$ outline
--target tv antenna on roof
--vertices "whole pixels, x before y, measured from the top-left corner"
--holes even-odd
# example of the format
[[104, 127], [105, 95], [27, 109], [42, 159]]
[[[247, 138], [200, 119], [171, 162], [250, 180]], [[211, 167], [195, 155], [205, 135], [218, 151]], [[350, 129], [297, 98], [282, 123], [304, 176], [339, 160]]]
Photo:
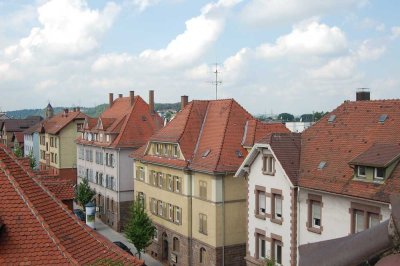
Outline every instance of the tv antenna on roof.
[[220, 70], [219, 72], [218, 69], [219, 64], [217, 62], [213, 65], [215, 65], [215, 71], [213, 72], [215, 75], [215, 80], [211, 82], [214, 86], [215, 84], [215, 88], [216, 100], [218, 99], [218, 86], [222, 84], [222, 81], [220, 80], [218, 80], [218, 75], [220, 74]]

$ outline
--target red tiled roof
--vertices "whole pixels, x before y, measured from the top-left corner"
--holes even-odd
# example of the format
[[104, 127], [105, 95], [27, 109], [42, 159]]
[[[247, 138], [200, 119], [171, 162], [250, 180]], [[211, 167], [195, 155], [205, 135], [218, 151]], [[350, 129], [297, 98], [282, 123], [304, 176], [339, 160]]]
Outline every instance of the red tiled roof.
[[300, 161], [301, 143], [301, 133], [274, 133], [270, 134], [263, 139], [256, 143], [264, 143], [270, 145], [275, 155], [293, 184], [296, 185], [298, 180], [299, 172]]
[[[380, 201], [389, 202], [389, 194], [395, 191], [400, 191], [400, 168], [399, 164], [389, 177], [381, 184], [353, 180], [354, 171], [350, 163], [354, 158], [367, 151], [374, 145], [379, 144], [389, 145], [393, 147], [400, 145], [400, 100], [377, 100], [373, 101], [347, 101], [302, 133], [302, 143], [299, 185], [304, 187]], [[381, 114], [387, 114], [388, 118], [382, 123], [378, 122]], [[317, 169], [321, 161], [327, 162], [323, 169]], [[327, 122], [331, 115], [337, 115], [333, 122]]]
[[243, 146], [248, 147], [250, 147], [254, 145], [254, 143], [263, 138], [268, 134], [274, 132], [289, 132], [289, 130], [287, 131], [283, 131], [282, 128], [281, 123], [267, 123], [260, 121], [256, 119], [252, 119], [254, 120], [249, 120], [246, 125], [245, 132], [243, 140]]
[[3, 120], [0, 128], [2, 131], [4, 126], [6, 130], [8, 132], [21, 132], [38, 123], [42, 120], [42, 117], [38, 116], [33, 116], [23, 119], [11, 119]]
[[66, 115], [64, 111], [50, 118], [43, 121], [42, 126], [38, 131], [44, 130], [44, 132], [52, 134], [57, 134], [64, 128], [72, 122], [79, 119], [83, 120], [88, 117], [87, 115], [79, 111], [75, 111], [77, 112], [68, 112]]
[[50, 191], [60, 200], [70, 200], [75, 198], [74, 183], [69, 179], [57, 177], [37, 177], [36, 179], [42, 184]]
[[[176, 116], [169, 124], [151, 137], [149, 142], [166, 142], [179, 143], [182, 153], [186, 161], [172, 160], [167, 158], [155, 159], [158, 156], [153, 156], [145, 155], [145, 149], [140, 149], [133, 153], [132, 157], [141, 160], [151, 161], [158, 160], [177, 167], [184, 165], [190, 169], [199, 171], [212, 172], [235, 172], [247, 154], [247, 150], [243, 147], [242, 143], [244, 136], [246, 123], [255, 119], [248, 112], [233, 99], [226, 100], [216, 100], [204, 101], [196, 100], [192, 101], [181, 111]], [[280, 132], [288, 132], [287, 128], [282, 124], [279, 126], [273, 125], [273, 130]], [[259, 130], [269, 131], [268, 123], [267, 126], [259, 126], [255, 131]], [[208, 151], [207, 156], [203, 156]]]
[[[149, 106], [140, 96], [135, 96], [132, 105], [130, 101], [130, 97], [122, 97], [115, 99], [111, 107], [107, 108], [98, 118], [101, 122], [103, 129], [106, 133], [111, 133], [117, 135], [112, 143], [89, 141], [80, 138], [76, 141], [81, 144], [84, 144], [115, 148], [118, 147], [138, 148], [145, 144], [152, 134], [153, 134], [163, 126], [163, 119], [156, 113], [151, 113]], [[95, 132], [101, 131], [96, 124], [87, 131]]]
[[96, 262], [101, 259], [108, 259], [124, 263], [126, 265], [142, 265], [143, 262], [121, 250], [116, 246], [78, 220], [76, 216], [51, 193], [37, 181], [32, 172], [24, 167], [20, 163], [10, 150], [0, 144], [0, 216], [5, 228], [0, 241], [0, 264], [28, 264], [57, 265], [85, 265]]

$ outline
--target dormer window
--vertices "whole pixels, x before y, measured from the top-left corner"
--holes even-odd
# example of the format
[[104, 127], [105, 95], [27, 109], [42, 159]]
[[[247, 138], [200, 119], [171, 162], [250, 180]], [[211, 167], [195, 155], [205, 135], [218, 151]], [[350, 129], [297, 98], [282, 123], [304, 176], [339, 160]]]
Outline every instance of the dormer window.
[[379, 180], [383, 180], [385, 176], [385, 169], [380, 167], [376, 168], [374, 168], [374, 179]]
[[155, 152], [158, 156], [160, 153], [160, 145], [159, 144], [155, 144]]
[[173, 155], [174, 157], [178, 157], [178, 146], [176, 145], [174, 145], [173, 151]]
[[110, 135], [106, 135], [106, 142], [110, 142]]
[[357, 177], [365, 178], [366, 174], [366, 167], [364, 166], [357, 166]]

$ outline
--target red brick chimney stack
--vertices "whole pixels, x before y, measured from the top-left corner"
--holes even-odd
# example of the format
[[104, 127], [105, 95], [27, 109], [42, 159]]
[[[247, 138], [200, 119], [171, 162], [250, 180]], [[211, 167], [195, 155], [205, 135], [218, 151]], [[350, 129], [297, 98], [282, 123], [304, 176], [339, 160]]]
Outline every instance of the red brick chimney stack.
[[133, 106], [134, 102], [134, 98], [135, 94], [134, 91], [130, 91], [130, 105]]
[[119, 94], [119, 98], [122, 98], [123, 96], [123, 94]]
[[153, 115], [155, 112], [154, 97], [154, 90], [149, 90], [149, 105], [150, 111]]
[[113, 93], [109, 93], [109, 107], [111, 107], [113, 103], [113, 96], [114, 98]]
[[185, 109], [184, 108], [188, 103], [188, 97], [187, 95], [183, 95], [182, 97], [181, 95], [181, 110]]

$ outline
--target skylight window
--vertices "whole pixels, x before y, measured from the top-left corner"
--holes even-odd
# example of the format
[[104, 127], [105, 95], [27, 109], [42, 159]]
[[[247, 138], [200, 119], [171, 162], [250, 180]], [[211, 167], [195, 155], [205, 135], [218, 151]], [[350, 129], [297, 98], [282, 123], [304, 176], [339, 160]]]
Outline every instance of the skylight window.
[[387, 114], [382, 114], [379, 118], [379, 122], [382, 123], [384, 123], [388, 116]]
[[204, 152], [203, 151], [202, 157], [204, 158], [208, 156], [211, 151], [212, 150], [208, 149]]
[[327, 163], [326, 161], [321, 161], [318, 166], [318, 170], [319, 168], [320, 170], [324, 168], [325, 168], [325, 167]]
[[236, 154], [238, 158], [242, 158], [243, 156], [242, 152], [240, 150], [236, 150]]
[[331, 123], [335, 121], [336, 117], [336, 115], [331, 115], [328, 120], [329, 123]]

